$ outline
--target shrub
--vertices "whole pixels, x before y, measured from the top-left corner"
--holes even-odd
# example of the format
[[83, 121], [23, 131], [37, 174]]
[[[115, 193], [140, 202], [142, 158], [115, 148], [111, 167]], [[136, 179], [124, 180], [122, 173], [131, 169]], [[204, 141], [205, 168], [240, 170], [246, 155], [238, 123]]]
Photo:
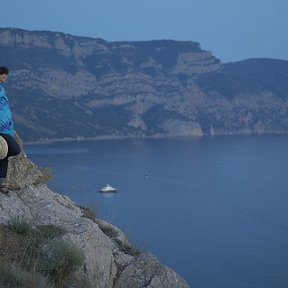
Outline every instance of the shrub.
[[41, 173], [42, 175], [37, 178], [34, 182], [35, 185], [40, 184], [46, 184], [50, 182], [53, 178], [53, 175], [54, 173], [52, 169], [48, 167], [44, 167], [46, 168], [41, 169]]
[[65, 230], [63, 228], [52, 225], [41, 225], [36, 227], [36, 235], [39, 241], [44, 241], [50, 240], [57, 237], [62, 236], [64, 233], [65, 235]]
[[53, 288], [54, 286], [42, 275], [34, 272], [30, 272], [25, 270], [20, 270], [11, 265], [3, 263], [0, 263], [0, 287], [8, 287], [35, 288]]
[[24, 219], [20, 219], [19, 217], [15, 217], [8, 222], [8, 226], [10, 230], [19, 234], [25, 235], [26, 236], [32, 233], [33, 230], [32, 227], [31, 223]]
[[64, 283], [75, 270], [75, 269], [83, 265], [84, 257], [84, 253], [79, 248], [68, 242], [60, 241], [56, 241], [51, 243], [45, 248], [48, 249], [46, 256], [43, 261], [39, 265], [39, 269], [46, 275], [50, 278], [54, 280], [57, 285], [61, 287], [62, 283]]
[[85, 217], [94, 221], [95, 223], [97, 215], [96, 214], [96, 208], [90, 205], [88, 206], [79, 206], [79, 207], [81, 210], [83, 214], [83, 217]]
[[[81, 266], [84, 260], [84, 253], [77, 247], [69, 243], [60, 240], [56, 240], [57, 237], [61, 236], [66, 232], [62, 228], [51, 225], [41, 225], [33, 229], [32, 225], [25, 219], [15, 218], [10, 221], [8, 225], [0, 225], [0, 287], [13, 288], [20, 287], [25, 288], [72, 287], [90, 288], [88, 282], [84, 286], [77, 282], [77, 278], [73, 273], [77, 267]], [[49, 247], [45, 256], [45, 247]], [[69, 287], [69, 283], [73, 283], [73, 285]]]
[[123, 251], [126, 254], [133, 256], [138, 256], [140, 254], [140, 250], [137, 248], [131, 245], [129, 241], [125, 239], [126, 240], [122, 241], [115, 239], [115, 241], [118, 245], [119, 250]]

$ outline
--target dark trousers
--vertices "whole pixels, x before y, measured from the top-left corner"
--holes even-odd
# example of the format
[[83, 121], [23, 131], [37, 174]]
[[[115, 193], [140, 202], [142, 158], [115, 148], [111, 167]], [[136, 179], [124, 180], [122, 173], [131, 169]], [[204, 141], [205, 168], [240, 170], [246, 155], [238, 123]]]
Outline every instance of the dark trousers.
[[8, 159], [10, 156], [14, 156], [19, 154], [21, 151], [21, 150], [18, 144], [12, 136], [8, 134], [4, 134], [0, 133], [1, 136], [6, 140], [8, 147], [8, 153], [7, 155], [4, 159], [0, 160], [0, 178], [6, 178], [7, 174], [8, 166]]

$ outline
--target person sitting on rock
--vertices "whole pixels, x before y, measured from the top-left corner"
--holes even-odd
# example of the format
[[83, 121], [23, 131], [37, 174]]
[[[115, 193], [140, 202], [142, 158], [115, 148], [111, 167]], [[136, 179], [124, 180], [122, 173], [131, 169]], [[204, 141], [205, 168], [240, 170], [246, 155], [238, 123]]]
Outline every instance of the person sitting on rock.
[[14, 156], [19, 154], [21, 150], [14, 138], [14, 131], [13, 120], [9, 102], [4, 88], [2, 84], [6, 82], [9, 72], [8, 68], [2, 66], [0, 69], [0, 134], [6, 141], [8, 148], [8, 152], [5, 158], [0, 160], [0, 191], [8, 196], [9, 196], [10, 188], [7, 182], [8, 159], [10, 156]]

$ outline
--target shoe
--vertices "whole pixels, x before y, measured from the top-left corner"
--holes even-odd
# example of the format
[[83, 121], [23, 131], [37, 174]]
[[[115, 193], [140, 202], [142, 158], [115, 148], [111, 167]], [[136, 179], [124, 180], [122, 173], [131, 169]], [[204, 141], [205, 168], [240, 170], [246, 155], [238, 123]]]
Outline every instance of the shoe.
[[9, 188], [9, 186], [5, 184], [1, 184], [0, 187], [0, 192], [4, 194], [9, 197], [11, 196]]

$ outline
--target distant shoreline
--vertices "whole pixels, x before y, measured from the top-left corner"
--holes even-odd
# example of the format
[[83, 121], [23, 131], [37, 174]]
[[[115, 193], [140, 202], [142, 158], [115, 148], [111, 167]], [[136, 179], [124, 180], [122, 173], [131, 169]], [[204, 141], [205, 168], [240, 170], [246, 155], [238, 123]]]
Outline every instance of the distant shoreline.
[[149, 136], [145, 136], [137, 137], [133, 136], [129, 137], [125, 136], [126, 137], [114, 136], [108, 136], [86, 137], [73, 137], [53, 138], [41, 139], [33, 141], [23, 141], [24, 145], [41, 145], [50, 144], [58, 142], [72, 142], [91, 141], [114, 140], [126, 140], [155, 139], [162, 139], [166, 138], [168, 139], [175, 138], [198, 139], [208, 137], [215, 138], [213, 137], [226, 136], [273, 136], [288, 135], [287, 133], [279, 133], [275, 132], [277, 133], [262, 133], [258, 134], [252, 133], [241, 133], [221, 134], [209, 135], [205, 135], [175, 136], [157, 135]]
[[156, 135], [152, 136], [145, 136], [137, 137], [133, 136], [129, 137], [109, 136], [86, 137], [73, 137], [55, 138], [51, 138], [43, 139], [32, 141], [23, 141], [24, 145], [40, 145], [49, 144], [57, 142], [72, 142], [91, 141], [112, 140], [119, 140], [136, 139], [152, 139], [173, 138], [179, 138], [177, 137], [186, 138], [199, 138], [203, 137], [203, 135], [199, 136], [169, 136]]
[[49, 144], [57, 142], [62, 142], [77, 141], [77, 142], [93, 140], [111, 140], [122, 139], [126, 139], [124, 138], [111, 137], [107, 136], [108, 137], [71, 137], [57, 138], [53, 138], [41, 139], [33, 141], [23, 141], [25, 145], [36, 145]]

